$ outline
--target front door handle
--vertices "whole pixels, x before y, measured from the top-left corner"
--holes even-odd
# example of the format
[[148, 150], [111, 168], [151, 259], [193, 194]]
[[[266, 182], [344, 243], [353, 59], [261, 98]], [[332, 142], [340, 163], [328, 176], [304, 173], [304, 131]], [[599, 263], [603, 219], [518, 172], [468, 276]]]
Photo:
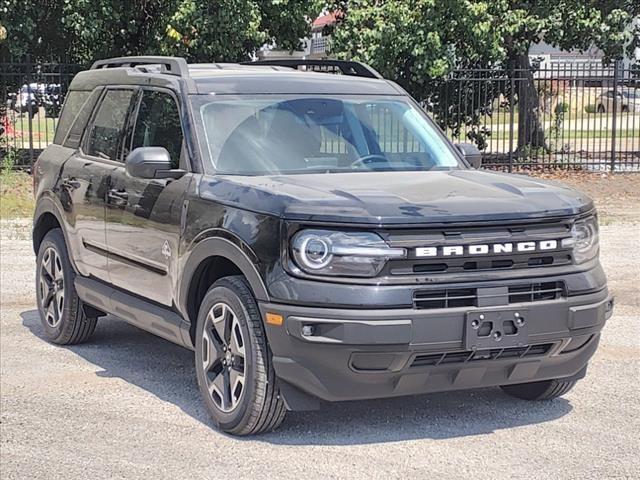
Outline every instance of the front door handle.
[[81, 183], [77, 180], [73, 179], [66, 178], [68, 179], [64, 179], [61, 183], [61, 187], [71, 191], [77, 189], [81, 187]]
[[120, 206], [126, 204], [128, 197], [128, 193], [124, 190], [114, 189], [110, 189], [107, 194], [108, 199], [108, 203]]

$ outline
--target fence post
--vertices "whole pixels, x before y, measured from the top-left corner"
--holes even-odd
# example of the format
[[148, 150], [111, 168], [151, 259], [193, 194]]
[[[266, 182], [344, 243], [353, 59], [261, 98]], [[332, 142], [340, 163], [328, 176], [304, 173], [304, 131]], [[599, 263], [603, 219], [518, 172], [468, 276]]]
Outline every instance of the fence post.
[[514, 72], [513, 68], [509, 70], [510, 84], [509, 107], [510, 114], [509, 125], [509, 165], [508, 170], [510, 174], [513, 170], [513, 152], [514, 130], [514, 97], [515, 91]]
[[615, 170], [616, 156], [616, 139], [618, 100], [618, 83], [620, 60], [614, 60], [614, 74], [613, 97], [613, 110], [611, 142], [611, 171], [614, 172]]
[[[30, 166], [33, 167], [34, 160], [33, 137], [33, 110], [34, 106], [32, 104], [30, 91], [31, 79], [31, 68], [32, 70], [31, 56], [27, 54], [26, 59], [27, 64], [26, 67], [27, 101], [28, 124], [29, 136], [29, 150]], [[35, 91], [33, 94], [35, 99]]]

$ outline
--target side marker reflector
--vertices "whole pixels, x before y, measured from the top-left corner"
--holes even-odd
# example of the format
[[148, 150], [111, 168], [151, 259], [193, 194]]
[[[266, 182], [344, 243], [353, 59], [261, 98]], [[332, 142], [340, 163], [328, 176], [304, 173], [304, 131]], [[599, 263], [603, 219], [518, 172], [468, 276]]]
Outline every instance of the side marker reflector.
[[278, 314], [272, 313], [266, 313], [266, 323], [272, 325], [276, 326], [280, 326], [283, 325], [283, 316]]

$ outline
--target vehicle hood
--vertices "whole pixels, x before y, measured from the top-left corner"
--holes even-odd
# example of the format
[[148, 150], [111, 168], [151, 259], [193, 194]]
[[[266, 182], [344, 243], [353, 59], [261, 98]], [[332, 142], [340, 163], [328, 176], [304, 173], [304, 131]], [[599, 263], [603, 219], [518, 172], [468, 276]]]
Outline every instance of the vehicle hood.
[[239, 208], [299, 221], [372, 224], [378, 225], [397, 224], [413, 224], [525, 219], [579, 214], [593, 209], [593, 202], [589, 197], [571, 188], [523, 176], [468, 169], [464, 170], [413, 172], [385, 172], [310, 174], [266, 176], [205, 176], [200, 183], [199, 197]]

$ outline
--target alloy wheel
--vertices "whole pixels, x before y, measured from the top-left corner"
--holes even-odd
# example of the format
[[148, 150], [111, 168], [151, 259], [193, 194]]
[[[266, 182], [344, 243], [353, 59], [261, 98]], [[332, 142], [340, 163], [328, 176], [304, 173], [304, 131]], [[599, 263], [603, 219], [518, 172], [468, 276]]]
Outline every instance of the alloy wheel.
[[225, 303], [216, 303], [208, 312], [204, 326], [202, 344], [202, 360], [204, 375], [208, 391], [214, 403], [221, 411], [228, 413], [234, 410], [240, 402], [245, 389], [245, 376], [247, 367], [245, 351], [245, 341], [240, 323], [236, 314], [230, 306]]
[[64, 275], [61, 258], [53, 247], [48, 247], [43, 255], [39, 273], [39, 283], [41, 307], [48, 325], [52, 328], [56, 328], [62, 319], [64, 307]]

